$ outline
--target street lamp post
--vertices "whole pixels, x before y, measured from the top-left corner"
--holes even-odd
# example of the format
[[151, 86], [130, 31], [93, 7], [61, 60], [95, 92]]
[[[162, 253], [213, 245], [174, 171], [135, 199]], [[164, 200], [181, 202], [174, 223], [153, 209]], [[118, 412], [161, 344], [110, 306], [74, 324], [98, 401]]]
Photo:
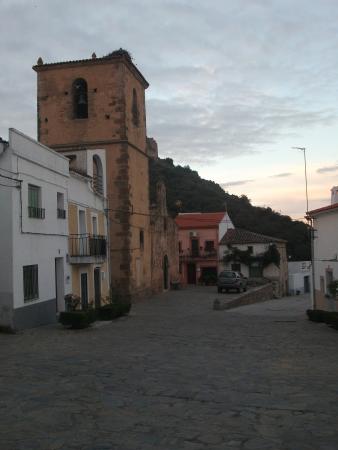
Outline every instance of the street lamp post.
[[311, 297], [312, 309], [315, 309], [316, 304], [315, 293], [315, 278], [314, 255], [314, 234], [313, 221], [308, 215], [309, 208], [308, 199], [308, 189], [307, 172], [306, 147], [293, 147], [291, 148], [299, 150], [303, 152], [304, 162], [304, 168], [306, 196], [306, 217], [310, 224], [310, 232], [311, 254], [311, 261], [312, 283]]
[[307, 169], [306, 152], [306, 148], [304, 147], [291, 147], [294, 149], [300, 150], [303, 152], [304, 162], [305, 183], [306, 193], [306, 215], [308, 211], [308, 190], [307, 173]]

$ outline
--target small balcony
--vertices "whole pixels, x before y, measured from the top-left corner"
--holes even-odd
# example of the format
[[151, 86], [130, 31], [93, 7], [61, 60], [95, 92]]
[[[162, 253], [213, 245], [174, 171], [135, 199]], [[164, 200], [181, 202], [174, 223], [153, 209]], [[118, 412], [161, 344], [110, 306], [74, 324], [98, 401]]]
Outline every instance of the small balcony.
[[105, 236], [85, 234], [81, 234], [79, 235], [70, 235], [69, 240], [69, 262], [73, 264], [103, 263], [106, 258], [107, 250], [107, 244]]
[[41, 219], [45, 219], [45, 209], [31, 206], [28, 206], [28, 217], [33, 218]]
[[60, 219], [66, 219], [66, 210], [58, 208], [57, 209], [57, 218]]
[[206, 249], [196, 249], [190, 250], [192, 249], [185, 249], [187, 250], [182, 250], [179, 254], [181, 260], [203, 259], [207, 259], [214, 260], [218, 258], [217, 251], [216, 249], [204, 250]]

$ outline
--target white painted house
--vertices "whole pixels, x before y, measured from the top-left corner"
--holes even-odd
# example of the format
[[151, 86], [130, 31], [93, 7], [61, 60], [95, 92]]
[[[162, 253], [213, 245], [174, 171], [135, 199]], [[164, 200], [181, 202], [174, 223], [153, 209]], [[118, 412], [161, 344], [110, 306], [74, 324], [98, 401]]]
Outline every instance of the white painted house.
[[288, 279], [289, 295], [297, 295], [307, 293], [309, 293], [311, 289], [311, 261], [292, 261], [288, 263]]
[[[274, 283], [274, 296], [279, 297], [287, 294], [288, 275], [287, 266], [286, 240], [279, 239], [238, 228], [229, 228], [219, 243], [219, 255], [220, 265], [222, 270], [233, 270], [242, 273], [245, 277], [253, 279], [267, 279]], [[264, 255], [272, 247], [279, 253], [279, 264], [271, 263], [264, 265]]]
[[308, 215], [313, 221], [314, 235], [314, 239], [313, 243], [314, 247], [315, 297], [315, 308], [330, 310], [338, 310], [337, 301], [332, 298], [328, 288], [331, 282], [338, 279], [338, 187], [336, 186], [331, 189], [331, 204], [329, 205], [309, 212]]
[[14, 129], [9, 129], [9, 142], [0, 141], [0, 209], [1, 213], [0, 228], [0, 326], [22, 329], [56, 321], [56, 312], [64, 309], [64, 295], [71, 291], [71, 275], [66, 260], [68, 249], [68, 198], [69, 160], [61, 155]]

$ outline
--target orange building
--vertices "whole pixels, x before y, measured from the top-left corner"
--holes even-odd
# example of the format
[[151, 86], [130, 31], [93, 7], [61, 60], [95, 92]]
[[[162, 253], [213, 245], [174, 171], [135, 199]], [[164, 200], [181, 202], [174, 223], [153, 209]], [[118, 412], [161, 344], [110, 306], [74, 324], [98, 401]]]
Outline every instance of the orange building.
[[[98, 59], [94, 53], [91, 59], [44, 64], [41, 57], [33, 68], [37, 73], [38, 140], [57, 151], [79, 159], [83, 150], [105, 151], [106, 163], [106, 178], [109, 245], [112, 288], [133, 296], [144, 295], [151, 291], [151, 241], [150, 237], [148, 157], [146, 147], [146, 128], [145, 93], [148, 83], [134, 64], [128, 52], [121, 49]], [[99, 182], [102, 177], [100, 166], [96, 164], [92, 182]]]
[[179, 230], [179, 247], [180, 265], [179, 270], [182, 284], [195, 284], [199, 282], [204, 282], [206, 283], [216, 281], [219, 268], [219, 261], [218, 252], [219, 242], [229, 228], [234, 228], [234, 227], [227, 213], [223, 212], [206, 213], [182, 213], [177, 216], [175, 220]]

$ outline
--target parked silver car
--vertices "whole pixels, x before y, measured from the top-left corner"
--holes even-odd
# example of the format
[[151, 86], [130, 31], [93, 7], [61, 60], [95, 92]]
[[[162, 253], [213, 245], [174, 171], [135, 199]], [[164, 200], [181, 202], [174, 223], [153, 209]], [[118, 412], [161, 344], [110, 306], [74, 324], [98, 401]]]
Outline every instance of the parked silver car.
[[247, 290], [247, 278], [243, 276], [240, 272], [232, 271], [223, 271], [219, 273], [217, 281], [217, 289], [220, 294], [224, 289], [227, 293], [231, 289], [235, 289], [239, 293]]

